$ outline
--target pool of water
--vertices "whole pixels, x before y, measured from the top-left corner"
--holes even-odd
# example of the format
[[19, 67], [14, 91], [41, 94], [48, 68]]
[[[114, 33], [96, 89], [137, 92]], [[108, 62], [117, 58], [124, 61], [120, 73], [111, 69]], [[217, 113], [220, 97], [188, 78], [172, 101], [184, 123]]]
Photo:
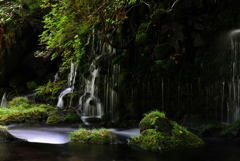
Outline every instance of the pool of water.
[[68, 143], [67, 142], [68, 133], [78, 128], [77, 125], [65, 125], [53, 126], [34, 124], [36, 125], [27, 125], [24, 124], [20, 125], [12, 125], [9, 127], [9, 131], [18, 137], [25, 138], [31, 142], [13, 143], [0, 143], [0, 161], [72, 161], [240, 161], [240, 145], [236, 143], [217, 139], [204, 139], [206, 146], [202, 148], [187, 150], [164, 152], [153, 152], [145, 150], [135, 146], [129, 146], [126, 144], [126, 139], [132, 134], [138, 134], [140, 129], [109, 129], [112, 131], [120, 138], [122, 144], [114, 145], [89, 144], [77, 143], [76, 142]]

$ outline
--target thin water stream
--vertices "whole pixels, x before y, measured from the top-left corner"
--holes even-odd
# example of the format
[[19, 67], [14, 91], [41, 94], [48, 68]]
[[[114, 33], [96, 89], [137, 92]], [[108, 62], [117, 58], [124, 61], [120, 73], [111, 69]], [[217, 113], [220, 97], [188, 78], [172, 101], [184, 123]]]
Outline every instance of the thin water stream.
[[78, 128], [77, 124], [55, 126], [39, 124], [21, 124], [19, 125], [13, 125], [9, 126], [9, 131], [13, 134], [21, 138], [26, 138], [30, 142], [12, 143], [1, 143], [0, 150], [0, 160], [7, 161], [79, 161], [160, 161], [158, 160], [165, 161], [240, 161], [240, 145], [236, 143], [214, 139], [204, 139], [206, 146], [203, 148], [183, 150], [179, 151], [161, 152], [155, 152], [147, 151], [138, 147], [125, 144], [128, 137], [133, 134], [139, 134], [139, 128], [127, 129], [109, 129], [117, 135], [122, 144], [114, 145], [91, 144], [77, 143], [75, 142], [67, 143], [68, 133]]

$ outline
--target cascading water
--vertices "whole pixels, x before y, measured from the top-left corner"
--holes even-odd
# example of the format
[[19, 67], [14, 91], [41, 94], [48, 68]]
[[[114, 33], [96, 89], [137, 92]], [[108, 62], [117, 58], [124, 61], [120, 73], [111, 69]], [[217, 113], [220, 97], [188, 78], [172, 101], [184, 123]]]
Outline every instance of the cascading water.
[[[64, 105], [63, 97], [67, 94], [73, 93], [75, 80], [77, 70], [78, 66], [78, 65], [73, 63], [72, 61], [71, 63], [71, 67], [70, 72], [68, 78], [68, 88], [66, 89], [62, 92], [60, 94], [58, 98], [58, 100], [57, 107], [58, 107], [62, 108]], [[70, 105], [71, 107], [71, 102]]]
[[[119, 81], [120, 75], [120, 65], [116, 64], [112, 65], [109, 61], [106, 66], [107, 66], [106, 75], [100, 75], [99, 72], [101, 69], [97, 67], [97, 63], [99, 59], [110, 59], [116, 54], [116, 50], [112, 46], [105, 42], [101, 43], [102, 36], [101, 31], [94, 29], [92, 33], [99, 33], [92, 35], [90, 43], [92, 48], [89, 54], [95, 56], [95, 58], [92, 62], [89, 68], [89, 76], [85, 77], [83, 76], [84, 83], [83, 88], [83, 95], [79, 99], [79, 107], [78, 109], [83, 117], [95, 116], [96, 117], [101, 117], [103, 114], [108, 113], [110, 114], [112, 119], [113, 119], [117, 111], [118, 105], [118, 101], [119, 99], [117, 93], [119, 91], [120, 85]], [[111, 43], [114, 39], [113, 33], [106, 35]], [[101, 52], [99, 56], [96, 55], [100, 50], [101, 48]]]
[[[239, 101], [240, 97], [239, 93], [240, 69], [240, 62], [239, 64], [240, 58], [240, 30], [236, 30], [232, 32], [231, 33], [231, 47], [230, 66], [229, 64], [230, 70], [230, 75], [229, 73], [230, 78], [228, 82], [226, 82], [226, 84], [228, 87], [228, 97], [226, 110], [223, 109], [224, 90], [225, 82], [222, 82], [223, 85], [222, 90], [222, 103], [221, 115], [222, 113], [221, 119], [223, 122], [230, 123], [235, 121], [240, 118], [240, 103]], [[223, 114], [225, 110], [227, 115], [225, 120], [224, 122], [223, 115]]]
[[3, 107], [7, 107], [7, 103], [6, 94], [5, 92], [2, 98], [1, 105], [0, 106]]
[[85, 79], [85, 86], [84, 93], [80, 98], [79, 102], [79, 106], [78, 110], [80, 110], [81, 111], [83, 116], [99, 116], [99, 118], [102, 114], [102, 106], [100, 100], [97, 95], [98, 91], [98, 86], [94, 84], [96, 84], [96, 79], [99, 75], [99, 71], [98, 67], [96, 70], [96, 60], [100, 59], [99, 58], [98, 56], [92, 63], [89, 69], [90, 75], [90, 81], [89, 79]]

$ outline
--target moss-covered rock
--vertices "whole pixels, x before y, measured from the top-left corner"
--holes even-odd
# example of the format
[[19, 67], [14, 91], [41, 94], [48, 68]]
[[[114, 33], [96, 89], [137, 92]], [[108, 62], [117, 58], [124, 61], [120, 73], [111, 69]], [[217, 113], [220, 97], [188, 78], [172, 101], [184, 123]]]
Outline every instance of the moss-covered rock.
[[31, 101], [27, 99], [24, 97], [17, 97], [13, 98], [8, 104], [7, 107], [10, 108], [22, 106], [26, 106], [24, 107], [26, 108], [30, 107]]
[[57, 115], [52, 115], [48, 117], [46, 123], [49, 124], [57, 124], [62, 122], [62, 117], [61, 117]]
[[78, 122], [79, 123], [83, 122], [82, 121], [80, 116], [75, 113], [71, 112], [69, 113], [64, 117], [63, 122], [74, 123]]
[[77, 130], [70, 133], [69, 136], [69, 141], [75, 141], [87, 143], [107, 144], [111, 144], [118, 143], [118, 141], [116, 135], [112, 133], [112, 132], [102, 128], [103, 129], [98, 129], [88, 130], [81, 128]]
[[205, 145], [204, 142], [195, 135], [188, 131], [184, 128], [180, 126], [175, 122], [171, 121], [166, 118], [164, 114], [157, 111], [153, 111], [145, 116], [142, 120], [139, 125], [140, 127], [140, 135], [138, 136], [132, 136], [130, 140], [129, 139], [127, 143], [137, 145], [145, 149], [154, 151], [165, 150], [169, 150], [182, 149], [200, 147], [204, 145]]
[[173, 128], [173, 126], [171, 122], [167, 119], [166, 119], [165, 115], [159, 112], [155, 111], [147, 115], [141, 120], [139, 124], [140, 132], [142, 132], [147, 129], [156, 129], [158, 131], [170, 134]]
[[13, 123], [21, 123], [26, 121], [29, 122], [42, 122], [47, 119], [48, 113], [46, 107], [50, 107], [49, 106], [42, 104], [34, 104], [30, 101], [23, 97], [17, 97], [8, 103], [7, 108], [0, 108], [0, 124], [5, 125], [7, 125]]
[[23, 139], [20, 139], [9, 133], [9, 130], [8, 132], [7, 127], [1, 126], [0, 127], [0, 142], [5, 142], [20, 141], [27, 141]]
[[35, 97], [36, 102], [42, 103], [49, 104], [53, 105], [57, 103], [57, 99], [61, 91], [62, 87], [64, 87], [66, 84], [66, 80], [62, 80], [64, 81], [60, 81], [53, 83], [52, 82], [45, 84], [47, 85], [37, 87], [36, 91], [38, 92], [36, 96]]

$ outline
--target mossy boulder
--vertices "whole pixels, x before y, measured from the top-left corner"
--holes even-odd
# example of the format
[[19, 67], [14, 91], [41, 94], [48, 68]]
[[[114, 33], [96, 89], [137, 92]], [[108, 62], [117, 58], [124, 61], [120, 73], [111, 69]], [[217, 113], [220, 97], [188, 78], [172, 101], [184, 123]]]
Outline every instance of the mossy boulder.
[[146, 130], [147, 129], [156, 129], [158, 131], [170, 134], [173, 128], [173, 126], [171, 122], [169, 121], [171, 120], [166, 119], [165, 115], [161, 114], [157, 112], [153, 112], [147, 115], [141, 120], [139, 124], [140, 132], [142, 132]]
[[20, 139], [9, 133], [9, 130], [8, 132], [7, 127], [1, 126], [0, 127], [0, 142], [5, 142], [20, 141], [27, 141], [23, 139]]
[[23, 106], [26, 108], [30, 107], [31, 101], [27, 99], [24, 97], [17, 97], [13, 98], [8, 104], [7, 107], [9, 108]]
[[46, 123], [49, 124], [57, 124], [62, 122], [62, 118], [60, 116], [56, 115], [52, 115], [48, 117]]
[[7, 125], [13, 123], [21, 123], [26, 121], [29, 122], [41, 122], [45, 121], [48, 115], [48, 109], [45, 108], [50, 106], [48, 106], [43, 104], [34, 104], [30, 101], [23, 97], [16, 97], [8, 103], [7, 108], [0, 108], [0, 124], [5, 125]]
[[69, 113], [64, 117], [63, 122], [72, 123], [78, 123], [76, 122], [81, 123], [82, 122], [81, 117], [75, 113], [71, 112]]
[[76, 141], [85, 143], [89, 143], [106, 144], [113, 144], [118, 143], [118, 141], [116, 135], [112, 132], [102, 128], [103, 129], [98, 129], [88, 130], [81, 128], [77, 130], [70, 133], [69, 136], [69, 141]]
[[153, 151], [166, 150], [172, 150], [183, 149], [200, 147], [205, 145], [205, 143], [195, 135], [188, 131], [184, 128], [178, 125], [176, 122], [168, 120], [168, 118], [166, 118], [164, 114], [157, 111], [153, 111], [145, 116], [141, 121], [139, 125], [140, 127], [140, 134], [139, 136], [135, 136], [133, 135], [129, 141], [128, 139], [128, 143], [131, 144], [137, 145], [145, 149]]
[[35, 98], [36, 102], [48, 104], [54, 105], [57, 104], [59, 94], [60, 94], [62, 87], [66, 86], [67, 84], [66, 85], [66, 80], [62, 80], [64, 81], [59, 81], [54, 83], [50, 82], [43, 86], [39, 86], [34, 90], [38, 92], [36, 96], [35, 94]]

